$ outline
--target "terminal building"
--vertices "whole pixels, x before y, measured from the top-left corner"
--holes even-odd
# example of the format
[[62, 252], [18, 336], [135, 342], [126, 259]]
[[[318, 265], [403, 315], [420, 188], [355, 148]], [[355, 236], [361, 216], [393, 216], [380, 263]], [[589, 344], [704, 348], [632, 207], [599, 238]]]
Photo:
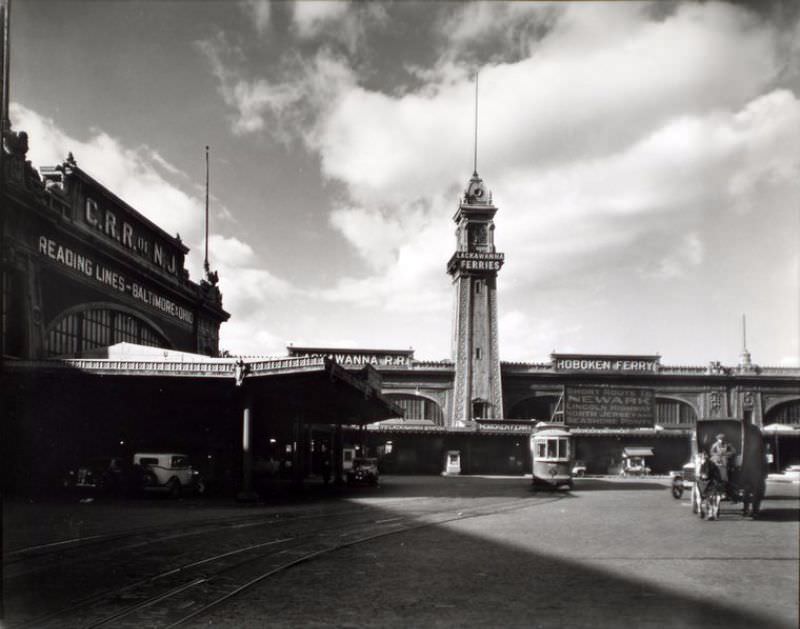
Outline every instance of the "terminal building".
[[188, 250], [178, 235], [168, 234], [82, 170], [71, 154], [58, 166], [41, 168], [39, 174], [26, 159], [27, 135], [21, 133], [7, 135], [2, 225], [3, 281], [2, 355], [10, 359], [32, 359], [87, 356], [97, 349], [124, 342], [213, 356], [219, 352], [219, 327], [230, 315], [222, 308], [222, 297], [212, 273], [198, 283], [191, 281], [183, 263]]
[[679, 468], [689, 457], [691, 434], [698, 419], [735, 418], [764, 428], [773, 468], [800, 461], [800, 368], [762, 367], [752, 362], [744, 336], [739, 365], [727, 366], [714, 362], [699, 366], [665, 366], [658, 355], [590, 355], [553, 353], [545, 363], [510, 363], [501, 361], [499, 345], [497, 277], [506, 259], [494, 246], [496, 208], [490, 193], [476, 171], [470, 179], [455, 214], [456, 232], [455, 250], [446, 266], [455, 290], [452, 318], [452, 357], [441, 361], [416, 361], [412, 351], [402, 351], [288, 347], [289, 356], [329, 355], [345, 366], [373, 365], [382, 376], [382, 392], [405, 410], [404, 418], [371, 425], [365, 439], [375, 455], [380, 453], [385, 471], [441, 473], [446, 452], [459, 452], [463, 472], [519, 474], [530, 471], [529, 435], [538, 421], [565, 424], [576, 437], [577, 458], [584, 460], [589, 474], [618, 473], [625, 448], [637, 447], [653, 454], [648, 463], [655, 474]]
[[800, 368], [765, 367], [753, 363], [744, 341], [738, 365], [669, 366], [656, 355], [590, 355], [555, 353], [544, 363], [503, 363], [498, 328], [498, 276], [506, 260], [494, 245], [496, 207], [482, 178], [474, 172], [453, 217], [456, 227], [455, 249], [445, 267], [454, 291], [451, 357], [438, 361], [416, 360], [413, 350], [289, 346], [285, 358], [219, 358], [220, 327], [228, 318], [214, 272], [192, 282], [184, 265], [188, 249], [177, 235], [168, 234], [86, 173], [71, 154], [59, 165], [35, 170], [27, 159], [28, 135], [14, 132], [3, 122], [0, 232], [2, 397], [5, 478], [44, 484], [75, 458], [107, 453], [113, 448], [187, 450], [234, 470], [246, 491], [258, 459], [283, 458], [298, 475], [315, 472], [325, 451], [339, 455], [351, 447], [378, 458], [385, 473], [441, 473], [447, 453], [458, 452], [463, 474], [526, 474], [531, 468], [529, 437], [538, 421], [564, 424], [576, 437], [577, 458], [584, 460], [588, 474], [617, 473], [625, 448], [652, 453], [648, 463], [655, 474], [678, 468], [688, 457], [694, 424], [706, 418], [735, 418], [763, 428], [774, 470], [800, 461]]

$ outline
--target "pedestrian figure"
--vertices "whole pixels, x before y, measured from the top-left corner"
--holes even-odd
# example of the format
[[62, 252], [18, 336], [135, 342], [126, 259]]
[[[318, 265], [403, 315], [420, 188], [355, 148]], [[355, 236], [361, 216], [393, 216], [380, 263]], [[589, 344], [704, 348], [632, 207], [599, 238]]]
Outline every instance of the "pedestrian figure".
[[725, 434], [721, 433], [716, 436], [716, 440], [710, 449], [711, 460], [718, 466], [722, 480], [727, 484], [729, 480], [729, 469], [731, 462], [731, 458], [736, 455], [736, 450], [727, 440]]

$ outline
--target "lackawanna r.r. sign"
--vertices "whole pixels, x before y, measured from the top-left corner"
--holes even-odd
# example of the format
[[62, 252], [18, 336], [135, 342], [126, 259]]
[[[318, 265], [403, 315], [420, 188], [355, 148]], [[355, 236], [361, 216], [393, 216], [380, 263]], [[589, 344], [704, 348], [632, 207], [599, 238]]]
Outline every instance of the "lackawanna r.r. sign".
[[655, 397], [653, 388], [585, 385], [566, 385], [564, 395], [564, 423], [571, 427], [611, 427], [616, 428], [653, 427], [655, 414]]

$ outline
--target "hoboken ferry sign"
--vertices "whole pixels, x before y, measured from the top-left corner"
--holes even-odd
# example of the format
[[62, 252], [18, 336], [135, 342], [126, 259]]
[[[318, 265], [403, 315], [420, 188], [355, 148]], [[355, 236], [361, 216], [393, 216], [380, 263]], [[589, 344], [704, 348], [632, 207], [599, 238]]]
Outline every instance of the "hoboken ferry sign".
[[561, 372], [577, 371], [586, 372], [621, 372], [630, 373], [634, 372], [655, 373], [659, 370], [660, 356], [656, 355], [597, 355], [575, 354], [557, 354], [553, 353], [551, 359], [554, 369]]

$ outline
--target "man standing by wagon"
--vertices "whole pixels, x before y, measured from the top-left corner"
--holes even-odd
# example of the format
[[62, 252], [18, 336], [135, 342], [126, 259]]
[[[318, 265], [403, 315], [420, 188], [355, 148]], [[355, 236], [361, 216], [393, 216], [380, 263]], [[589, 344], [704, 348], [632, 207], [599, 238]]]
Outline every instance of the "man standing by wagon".
[[716, 436], [716, 440], [712, 445], [710, 449], [711, 460], [718, 466], [722, 481], [727, 485], [729, 482], [729, 471], [731, 460], [736, 454], [736, 450], [727, 440], [725, 434], [721, 433]]

